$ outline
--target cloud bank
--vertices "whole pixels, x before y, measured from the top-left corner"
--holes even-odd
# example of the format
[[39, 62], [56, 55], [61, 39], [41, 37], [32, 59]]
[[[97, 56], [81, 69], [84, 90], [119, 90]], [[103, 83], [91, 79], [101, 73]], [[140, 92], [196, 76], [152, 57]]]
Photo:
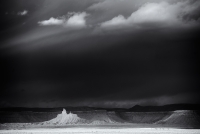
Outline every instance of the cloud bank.
[[[167, 28], [177, 28], [194, 27], [199, 25], [200, 15], [199, 17], [195, 16], [200, 8], [200, 2], [198, 1], [187, 0], [183, 1], [179, 0], [164, 0], [166, 1], [151, 0], [147, 1], [147, 0], [142, 1], [136, 0], [131, 1], [127, 0], [122, 1], [114, 0], [106, 0], [92, 5], [87, 8], [88, 12], [92, 15], [88, 19], [88, 23], [96, 29], [94, 31], [102, 30], [119, 29], [121, 30], [140, 29]], [[55, 18], [53, 17], [47, 20], [40, 21], [37, 23], [41, 26], [51, 26], [53, 25], [58, 26], [62, 26], [66, 28], [83, 28], [87, 27], [86, 18], [89, 14], [85, 12], [71, 12], [66, 15]], [[108, 10], [112, 13], [107, 13]]]
[[37, 23], [41, 26], [45, 26], [56, 25], [63, 25], [64, 21], [63, 19], [60, 19], [52, 17], [48, 20], [40, 21]]
[[200, 6], [200, 2], [198, 1], [192, 3], [189, 1], [183, 1], [175, 3], [171, 3], [171, 4], [165, 1], [157, 3], [147, 3], [143, 5], [137, 10], [130, 15], [130, 16], [126, 18], [122, 15], [117, 16], [111, 19], [100, 24], [101, 29], [102, 28], [111, 29], [115, 29], [128, 27], [141, 28], [164, 27], [171, 27], [190, 26], [194, 26], [198, 23], [198, 19], [196, 20], [192, 18], [189, 17], [193, 15], [193, 14]]
[[58, 25], [63, 26], [69, 28], [82, 28], [86, 27], [86, 21], [85, 17], [89, 15], [85, 12], [78, 13], [72, 12], [73, 13], [69, 13], [65, 16], [60, 17], [56, 18], [52, 17], [48, 20], [39, 21], [38, 24], [41, 26], [45, 26]]

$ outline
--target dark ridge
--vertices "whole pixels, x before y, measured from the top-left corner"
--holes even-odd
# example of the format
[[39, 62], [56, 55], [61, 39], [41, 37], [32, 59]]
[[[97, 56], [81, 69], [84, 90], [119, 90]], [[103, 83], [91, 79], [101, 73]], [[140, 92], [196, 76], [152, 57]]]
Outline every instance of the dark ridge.
[[34, 108], [18, 107], [13, 107], [11, 108], [0, 108], [0, 111], [11, 112], [24, 112], [28, 111], [37, 112], [58, 112], [63, 110], [63, 108], [67, 109], [65, 110], [68, 111], [91, 111], [98, 110], [113, 111], [125, 111], [128, 109], [122, 108], [105, 108], [89, 107], [64, 107], [50, 108]]
[[171, 105], [157, 106], [144, 106], [136, 105], [133, 107], [129, 109], [128, 110], [128, 111], [137, 112], [154, 112], [165, 111], [169, 111], [184, 110], [200, 110], [200, 104], [169, 104]]
[[136, 105], [133, 107], [129, 109], [123, 108], [107, 108], [89, 107], [85, 106], [81, 107], [69, 107], [71, 106], [65, 107], [48, 108], [33, 108], [19, 107], [1, 108], [0, 107], [0, 111], [15, 112], [31, 111], [34, 112], [58, 112], [63, 110], [63, 108], [64, 108], [68, 111], [90, 111], [99, 110], [112, 111], [123, 112], [127, 111], [134, 112], [152, 112], [167, 111], [184, 110], [200, 110], [200, 104], [169, 104], [171, 105], [157, 106], [144, 106]]

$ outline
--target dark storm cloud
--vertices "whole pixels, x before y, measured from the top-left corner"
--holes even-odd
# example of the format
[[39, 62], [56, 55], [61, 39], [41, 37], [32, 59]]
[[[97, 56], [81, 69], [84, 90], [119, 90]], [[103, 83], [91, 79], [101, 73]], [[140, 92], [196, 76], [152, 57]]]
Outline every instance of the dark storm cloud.
[[[20, 26], [13, 24], [14, 29], [11, 30], [15, 33], [10, 33], [9, 29], [2, 33], [7, 35], [1, 47], [1, 61], [3, 66], [2, 73], [4, 78], [1, 90], [0, 99], [1, 105], [55, 107], [53, 106], [79, 105], [102, 106], [107, 107], [111, 106], [115, 107], [130, 107], [135, 104], [155, 104], [180, 103], [199, 103], [195, 94], [199, 93], [198, 89], [199, 87], [198, 82], [199, 78], [198, 69], [198, 49], [199, 40], [197, 36], [199, 34], [198, 19], [194, 5], [195, 1], [190, 1], [183, 10], [188, 12], [183, 13], [190, 13], [180, 18], [183, 20], [194, 18], [194, 22], [198, 26], [185, 28], [181, 27], [175, 29], [173, 24], [168, 27], [155, 27], [134, 30], [129, 27], [128, 32], [118, 29], [110, 32], [105, 31], [98, 31], [99, 25], [111, 20], [119, 14], [124, 15], [124, 21], [128, 21], [128, 17], [135, 13], [141, 21], [141, 15], [136, 12], [144, 13], [145, 9], [151, 9], [148, 4], [142, 8], [146, 1], [129, 1], [125, 2], [117, 1], [115, 6], [112, 1], [82, 1], [84, 2], [59, 0], [59, 1], [50, 0], [41, 2], [34, 12], [30, 8], [24, 7], [16, 12], [26, 9], [29, 11], [27, 17], [27, 22], [25, 26]], [[71, 18], [60, 18], [61, 16], [66, 15], [72, 11], [77, 21], [81, 19], [76, 17], [76, 13], [80, 13], [91, 14], [80, 21], [87, 27], [79, 29], [70, 29], [62, 26]], [[160, 2], [151, 0], [152, 5], [160, 8], [167, 7], [163, 12], [167, 14], [166, 20], [170, 22], [177, 19], [177, 15], [175, 11], [179, 12], [181, 8], [169, 0], [163, 6]], [[111, 9], [116, 6], [120, 8], [106, 14], [104, 10], [107, 9], [107, 5]], [[151, 24], [160, 20], [159, 16], [155, 15]], [[60, 25], [42, 25], [38, 25], [38, 21], [42, 24], [50, 24], [50, 21]], [[133, 9], [129, 6], [126, 11], [125, 4], [137, 5]], [[149, 18], [145, 17], [142, 20], [149, 22]], [[120, 22], [123, 17], [119, 17]]]
[[[143, 37], [143, 32], [141, 35], [137, 34], [134, 39], [130, 34], [114, 36], [93, 37], [94, 40], [83, 39], [70, 42], [71, 51], [72, 49], [77, 44], [85, 46], [90, 46], [94, 45], [94, 48], [87, 52], [83, 53], [64, 53], [60, 53], [62, 49], [68, 49], [64, 47], [52, 46], [52, 49], [46, 50], [46, 49], [34, 51], [28, 53], [20, 54], [15, 61], [19, 60], [14, 67], [17, 68], [14, 83], [6, 89], [9, 91], [7, 98], [12, 91], [23, 89], [25, 90], [24, 94], [20, 93], [13, 98], [24, 99], [24, 101], [29, 100], [41, 100], [50, 101], [52, 99], [56, 101], [62, 101], [62, 105], [67, 104], [72, 101], [78, 105], [77, 101], [85, 101], [84, 105], [90, 104], [90, 100], [97, 101], [95, 104], [100, 104], [104, 100], [108, 102], [112, 102], [117, 101], [121, 103], [126, 100], [132, 104], [135, 100], [163, 96], [171, 96], [184, 93], [189, 91], [194, 92], [198, 91], [197, 87], [195, 63], [195, 50], [193, 50], [194, 45], [190, 46], [191, 41], [195, 38], [185, 40], [184, 37], [176, 41], [176, 39], [173, 35], [166, 40], [164, 35], [154, 35], [151, 33], [145, 35], [148, 37]], [[113, 47], [98, 49], [98, 46], [103, 44], [105, 46], [110, 45]], [[189, 43], [183, 43], [187, 40]]]

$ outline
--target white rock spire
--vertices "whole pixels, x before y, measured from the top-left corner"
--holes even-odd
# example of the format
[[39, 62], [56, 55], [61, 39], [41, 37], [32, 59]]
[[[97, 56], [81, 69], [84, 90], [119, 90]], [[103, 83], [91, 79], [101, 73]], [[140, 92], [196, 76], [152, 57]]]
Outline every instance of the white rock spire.
[[67, 114], [65, 109], [63, 107], [62, 115]]

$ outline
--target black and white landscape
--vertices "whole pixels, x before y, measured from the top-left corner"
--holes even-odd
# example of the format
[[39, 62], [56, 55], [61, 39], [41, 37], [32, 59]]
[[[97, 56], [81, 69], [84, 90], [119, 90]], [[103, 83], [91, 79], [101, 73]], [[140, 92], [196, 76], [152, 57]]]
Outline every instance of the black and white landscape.
[[167, 133], [174, 134], [181, 133], [186, 134], [191, 133], [198, 134], [200, 131], [200, 114], [199, 105], [183, 104], [174, 104], [176, 105], [154, 106], [141, 106], [137, 105], [129, 109], [117, 109], [119, 108], [111, 109], [88, 107], [77, 107], [55, 108], [7, 108], [1, 109], [0, 116], [0, 129], [2, 129], [1, 133], [18, 133], [22, 134], [27, 133], [88, 133], [126, 133]]
[[1, 2], [0, 19], [1, 24], [0, 37], [0, 63], [1, 67], [0, 102], [0, 133], [97, 133], [200, 133], [200, 115], [199, 108], [200, 104], [199, 75], [200, 14], [200, 0], [5, 0]]

